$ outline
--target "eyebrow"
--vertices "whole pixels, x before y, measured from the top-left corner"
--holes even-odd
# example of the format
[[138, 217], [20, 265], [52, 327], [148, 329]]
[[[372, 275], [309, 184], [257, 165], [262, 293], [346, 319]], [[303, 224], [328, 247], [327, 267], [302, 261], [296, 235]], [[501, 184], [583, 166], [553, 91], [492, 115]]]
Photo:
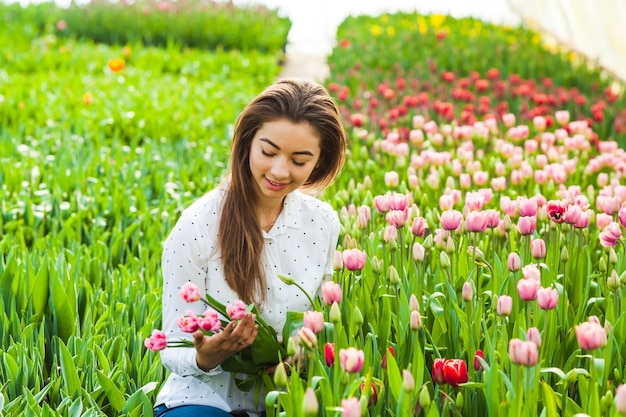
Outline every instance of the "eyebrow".
[[[275, 148], [276, 150], [280, 150], [281, 148], [270, 140], [266, 138], [260, 138], [259, 140], [264, 142]], [[314, 154], [312, 152], [308, 151], [297, 151], [292, 153], [298, 155], [303, 155], [314, 156]]]

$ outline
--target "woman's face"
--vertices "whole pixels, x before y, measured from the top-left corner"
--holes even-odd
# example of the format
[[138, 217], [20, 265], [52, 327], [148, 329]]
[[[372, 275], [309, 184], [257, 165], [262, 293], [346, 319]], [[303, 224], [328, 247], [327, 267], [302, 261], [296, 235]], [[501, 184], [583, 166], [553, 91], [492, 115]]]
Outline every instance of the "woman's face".
[[320, 156], [320, 139], [316, 131], [307, 122], [293, 123], [285, 119], [278, 119], [263, 124], [252, 140], [249, 162], [253, 180], [255, 182], [259, 198], [279, 202], [289, 193], [301, 187], [309, 177], [316, 166]]

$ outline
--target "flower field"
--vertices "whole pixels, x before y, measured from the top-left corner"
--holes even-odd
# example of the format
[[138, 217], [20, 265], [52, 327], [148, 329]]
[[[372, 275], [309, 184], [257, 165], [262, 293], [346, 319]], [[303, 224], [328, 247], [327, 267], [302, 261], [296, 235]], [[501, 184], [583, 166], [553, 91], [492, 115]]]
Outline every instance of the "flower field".
[[[267, 416], [616, 416], [626, 414], [626, 302], [626, 252], [623, 238], [626, 226], [626, 102], [621, 85], [574, 55], [543, 44], [537, 34], [525, 28], [502, 28], [471, 19], [399, 14], [348, 18], [339, 29], [337, 45], [329, 59], [332, 73], [327, 85], [341, 107], [350, 139], [348, 158], [339, 180], [319, 197], [336, 207], [343, 227], [335, 258], [335, 276], [316, 300], [316, 311], [294, 318], [284, 332], [286, 353], [301, 358], [293, 364], [284, 363], [265, 381]], [[0, 410], [6, 415], [148, 416], [165, 373], [152, 347], [165, 345], [150, 333], [160, 327], [160, 246], [181, 210], [218, 182], [224, 172], [231, 129], [238, 111], [279, 74], [280, 45], [268, 51], [144, 46], [140, 43], [106, 45], [59, 34], [55, 21], [29, 25], [24, 15], [2, 5], [0, 43], [16, 45], [0, 53], [0, 233]], [[296, 277], [281, 277], [287, 283], [299, 283]]]

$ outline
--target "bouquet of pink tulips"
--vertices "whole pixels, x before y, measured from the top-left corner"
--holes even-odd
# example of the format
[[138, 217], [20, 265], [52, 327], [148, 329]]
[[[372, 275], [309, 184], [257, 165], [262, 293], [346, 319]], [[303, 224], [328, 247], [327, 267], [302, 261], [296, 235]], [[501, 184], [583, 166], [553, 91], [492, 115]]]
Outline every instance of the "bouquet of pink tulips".
[[[253, 344], [245, 348], [225, 361], [221, 364], [222, 369], [228, 372], [250, 375], [247, 379], [237, 381], [238, 387], [247, 392], [254, 386], [256, 381], [260, 378], [266, 383], [271, 383], [265, 371], [267, 367], [275, 365], [287, 356], [285, 348], [278, 340], [275, 330], [260, 317], [254, 304], [247, 305], [239, 299], [231, 305], [225, 306], [207, 294], [202, 298], [198, 287], [191, 283], [185, 283], [178, 294], [187, 302], [201, 301], [210, 306], [202, 315], [198, 315], [189, 310], [186, 311], [186, 315], [179, 318], [178, 323], [181, 330], [188, 333], [192, 333], [200, 329], [207, 335], [211, 335], [220, 331], [231, 320], [238, 320], [242, 318], [245, 312], [252, 312], [255, 316], [255, 321], [258, 326], [258, 334]], [[193, 346], [192, 340], [184, 340], [168, 341], [164, 331], [155, 329], [149, 338], [145, 339], [144, 343], [147, 348], [156, 352], [169, 347], [188, 347]], [[286, 327], [294, 326], [288, 318], [298, 317], [289, 313]], [[229, 319], [221, 319], [220, 315]]]

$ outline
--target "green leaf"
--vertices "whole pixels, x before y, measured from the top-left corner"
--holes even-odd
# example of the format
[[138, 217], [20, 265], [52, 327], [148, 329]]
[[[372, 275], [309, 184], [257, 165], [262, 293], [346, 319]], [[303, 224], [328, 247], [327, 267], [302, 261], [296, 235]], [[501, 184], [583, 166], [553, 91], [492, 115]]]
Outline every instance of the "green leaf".
[[546, 413], [545, 417], [558, 417], [557, 401], [556, 396], [552, 388], [546, 383], [542, 381], [541, 384], [543, 392], [543, 403], [545, 407], [545, 411]]
[[57, 338], [58, 352], [60, 356], [60, 363], [61, 371], [65, 385], [69, 395], [72, 396], [80, 392], [81, 386], [79, 377], [72, 356], [64, 343], [61, 339]]
[[399, 400], [402, 387], [402, 377], [396, 361], [393, 355], [387, 355], [387, 370], [389, 382], [389, 387], [392, 394], [397, 401]]
[[115, 383], [99, 370], [97, 370], [97, 377], [98, 381], [103, 388], [109, 400], [112, 407], [118, 412], [119, 412], [123, 409], [126, 402], [124, 396]]
[[30, 301], [33, 306], [34, 312], [37, 315], [43, 315], [46, 311], [49, 294], [49, 263], [45, 260], [40, 267], [33, 284], [30, 295]]

